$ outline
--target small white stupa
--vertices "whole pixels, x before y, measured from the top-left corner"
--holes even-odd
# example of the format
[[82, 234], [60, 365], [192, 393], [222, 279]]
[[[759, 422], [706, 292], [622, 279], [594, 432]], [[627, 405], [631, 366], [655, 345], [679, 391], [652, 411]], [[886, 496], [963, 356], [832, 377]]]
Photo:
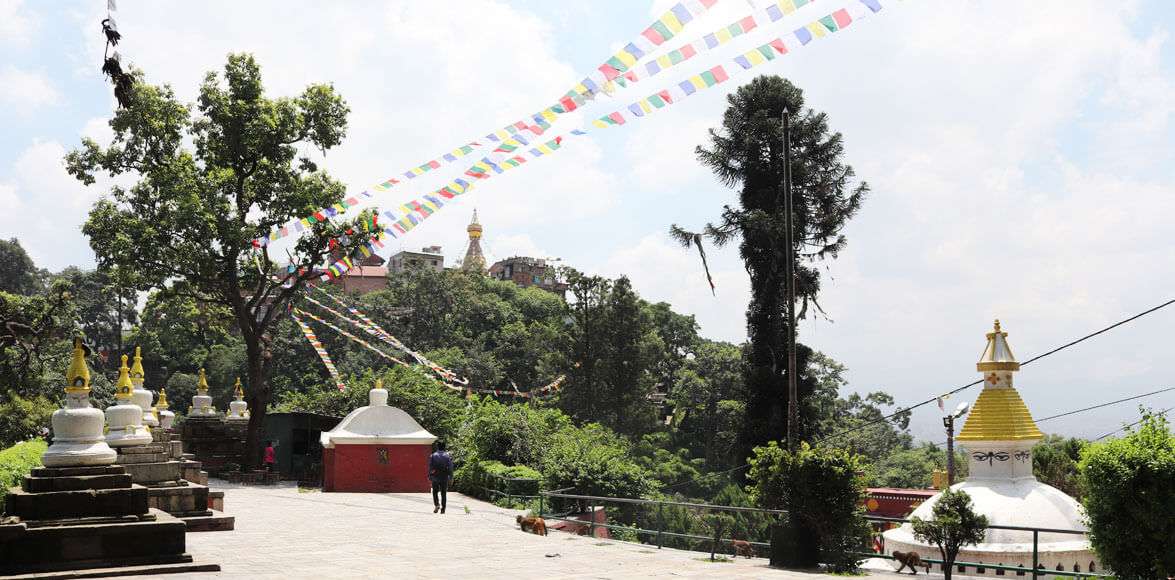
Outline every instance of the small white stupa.
[[[969, 472], [967, 480], [950, 487], [970, 494], [975, 512], [986, 515], [990, 525], [999, 525], [1086, 531], [1082, 508], [1076, 500], [1057, 489], [1036, 480], [1033, 471], [1032, 446], [1044, 436], [1034, 422], [1028, 409], [1013, 385], [1013, 375], [1020, 367], [1007, 342], [1007, 336], [996, 319], [993, 332], [987, 334], [987, 345], [977, 365], [984, 378], [984, 385], [957, 440], [967, 448]], [[983, 542], [960, 550], [956, 561], [1033, 567], [1033, 532], [1027, 531], [989, 529]], [[1041, 532], [1038, 539], [1038, 564], [1049, 571], [1097, 571], [1099, 565], [1085, 535]], [[915, 539], [910, 523], [884, 532], [886, 552], [903, 551], [938, 558], [938, 549]], [[933, 520], [933, 507], [942, 495], [935, 495], [921, 505], [910, 515]], [[966, 573], [985, 573], [967, 566]], [[987, 574], [995, 574], [994, 570], [986, 569]]]
[[234, 390], [235, 400], [229, 403], [229, 410], [226, 416], [226, 420], [231, 421], [249, 421], [249, 413], [247, 404], [244, 400], [244, 393], [239, 376], [235, 381]]
[[153, 394], [144, 387], [145, 373], [142, 363], [141, 348], [136, 347], [132, 366], [130, 370], [130, 379], [134, 387], [133, 402], [142, 409], [142, 424], [151, 427], [159, 427], [159, 421], [155, 414], [153, 404]]
[[80, 339], [75, 337], [71, 364], [67, 372], [66, 400], [64, 408], [56, 410], [52, 416], [53, 442], [42, 456], [42, 464], [47, 467], [101, 466], [113, 464], [118, 455], [104, 440], [104, 415], [102, 411], [92, 406], [88, 398], [90, 390], [90, 374], [84, 358], [89, 352]]
[[143, 412], [142, 408], [134, 402], [134, 386], [130, 378], [126, 355], [122, 355], [118, 381], [115, 393], [116, 404], [107, 408], [105, 414], [106, 423], [108, 430], [105, 440], [112, 447], [123, 447], [143, 445], [152, 442], [152, 437], [148, 428], [142, 424]]
[[166, 397], [165, 389], [161, 388], [155, 407], [155, 412], [159, 419], [160, 427], [166, 430], [172, 428], [175, 418], [175, 413], [169, 410], [169, 404]]
[[216, 410], [212, 405], [212, 397], [208, 395], [209, 386], [205, 375], [205, 371], [202, 367], [199, 371], [199, 376], [197, 388], [197, 393], [192, 399], [192, 405], [188, 414], [189, 417], [214, 417], [218, 414]]

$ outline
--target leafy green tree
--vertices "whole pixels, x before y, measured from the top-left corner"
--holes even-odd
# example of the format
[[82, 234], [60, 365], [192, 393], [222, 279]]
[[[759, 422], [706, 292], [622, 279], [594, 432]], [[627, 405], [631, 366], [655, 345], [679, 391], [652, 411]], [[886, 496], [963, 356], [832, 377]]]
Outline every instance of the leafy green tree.
[[39, 396], [29, 399], [22, 398], [18, 395], [13, 395], [5, 401], [0, 400], [0, 449], [14, 445], [18, 442], [34, 438], [40, 435], [43, 429], [49, 429], [52, 413], [58, 409], [58, 405], [44, 396]]
[[1037, 443], [1032, 449], [1033, 471], [1038, 480], [1056, 488], [1071, 496], [1081, 499], [1082, 493], [1078, 480], [1078, 466], [1083, 448], [1089, 443], [1085, 440], [1076, 438], [1068, 438], [1058, 435], [1048, 435]]
[[120, 355], [125, 353], [123, 337], [125, 329], [137, 323], [138, 317], [136, 292], [119, 279], [120, 274], [98, 270], [84, 270], [71, 265], [51, 277], [56, 280], [63, 280], [69, 283], [80, 327], [96, 356], [90, 358], [92, 369], [108, 374], [115, 374], [120, 364]]
[[1168, 578], [1175, 574], [1175, 465], [1175, 437], [1166, 418], [1161, 414], [1143, 410], [1143, 418], [1137, 428], [1129, 429], [1124, 437], [1091, 444], [1083, 449], [1079, 466], [1080, 483], [1085, 491], [1083, 503], [1088, 519], [1091, 543], [1101, 562], [1120, 579]]
[[[914, 488], [929, 488], [932, 484], [934, 471], [946, 469], [946, 451], [930, 442], [924, 442], [916, 447], [892, 449], [888, 454], [873, 462], [868, 471], [871, 485], [881, 487]], [[958, 482], [967, 476], [967, 465], [966, 454], [956, 450], [955, 471], [955, 478]]]
[[943, 491], [932, 510], [933, 518], [926, 520], [915, 516], [910, 519], [915, 538], [933, 545], [938, 546], [943, 562], [942, 570], [947, 580], [951, 579], [955, 560], [960, 549], [965, 546], [982, 542], [985, 537], [988, 521], [986, 517], [973, 511], [971, 497], [963, 490], [952, 491], [948, 489]]
[[719, 549], [723, 535], [729, 531], [735, 524], [734, 518], [728, 514], [723, 512], [717, 512], [706, 515], [705, 520], [711, 536], [710, 543], [710, 561], [716, 560], [716, 551]]
[[364, 215], [349, 224], [340, 219], [315, 222], [282, 257], [290, 262], [277, 281], [270, 275], [280, 270], [267, 245], [252, 243], [280, 226], [343, 200], [345, 187], [322, 172], [307, 158], [296, 158], [299, 143], [327, 150], [339, 144], [345, 135], [348, 107], [329, 85], [312, 85], [295, 98], [272, 98], [265, 94], [259, 66], [251, 55], [229, 55], [222, 75], [207, 73], [194, 108], [178, 101], [170, 87], [148, 85], [137, 70], [110, 124], [115, 137], [107, 149], [88, 139], [66, 157], [67, 170], [85, 184], [93, 184], [97, 172], [134, 175], [139, 179], [131, 188], [113, 187], [109, 196], [96, 203], [83, 229], [95, 251], [100, 270], [121, 269], [135, 290], [161, 289], [178, 280], [186, 284], [183, 292], [196, 300], [220, 305], [230, 310], [247, 353], [246, 387], [252, 412], [247, 439], [248, 464], [259, 464], [260, 432], [272, 393], [268, 381], [273, 353], [271, 332], [291, 301], [331, 256], [330, 239], [341, 241], [334, 251], [349, 254], [366, 241]]
[[743, 385], [743, 368], [742, 351], [737, 345], [700, 339], [694, 351], [677, 372], [676, 386], [671, 396], [677, 431], [674, 442], [688, 447], [695, 453], [704, 457], [711, 468], [717, 469], [732, 465], [732, 461], [742, 462], [735, 453], [734, 445], [746, 395]]
[[67, 281], [56, 281], [46, 293], [27, 296], [0, 291], [0, 402], [11, 396], [34, 398], [39, 395], [50, 395], [56, 400], [64, 383], [64, 372], [68, 366], [71, 349], [67, 344], [77, 331], [75, 327], [76, 312], [71, 287]]
[[140, 322], [128, 338], [130, 343], [141, 347], [146, 371], [146, 383], [150, 386], [167, 384], [176, 372], [193, 374], [206, 363], [209, 353], [214, 346], [230, 341], [232, 314], [224, 305], [200, 301], [181, 291], [182, 286], [169, 287], [150, 293], [140, 316]]
[[[847, 242], [841, 231], [848, 220], [856, 214], [869, 187], [864, 182], [853, 187], [854, 170], [842, 162], [844, 148], [841, 135], [830, 131], [826, 114], [805, 108], [803, 92], [782, 77], [758, 77], [729, 95], [721, 128], [711, 130], [709, 147], [697, 147], [698, 159], [727, 186], [740, 188], [738, 207], [725, 206], [720, 221], [707, 225], [701, 235], [673, 226], [672, 233], [683, 245], [700, 244], [704, 235], [720, 246], [740, 239], [740, 252], [751, 279], [751, 301], [746, 312], [750, 343], [746, 382], [750, 395], [741, 443], [744, 457], [753, 447], [785, 437], [787, 430], [787, 308], [784, 298], [788, 265], [793, 266], [799, 309], [796, 319], [804, 318], [809, 302], [815, 305], [821, 283], [816, 261], [835, 257]], [[791, 115], [791, 176], [793, 199], [794, 247], [786, 245], [784, 195], [785, 172], [782, 119], [785, 111]], [[814, 386], [797, 371], [799, 397], [802, 401]], [[797, 349], [797, 367], [806, 368], [804, 354]]]
[[751, 462], [748, 490], [753, 501], [761, 507], [788, 511], [788, 520], [782, 532], [788, 541], [773, 542], [772, 564], [803, 567], [813, 567], [820, 563], [828, 564], [834, 571], [851, 571], [857, 568], [860, 558], [852, 554], [861, 550], [870, 536], [870, 528], [864, 517], [865, 483], [861, 459], [845, 450], [828, 447], [813, 448], [804, 441], [794, 453], [782, 448], [773, 440], [767, 446], [755, 448]]
[[0, 279], [0, 292], [4, 292], [21, 295], [31, 295], [37, 293], [41, 290], [41, 285], [39, 273], [32, 260], [16, 238], [12, 238], [6, 241], [0, 238], [0, 264], [4, 265], [5, 273]]

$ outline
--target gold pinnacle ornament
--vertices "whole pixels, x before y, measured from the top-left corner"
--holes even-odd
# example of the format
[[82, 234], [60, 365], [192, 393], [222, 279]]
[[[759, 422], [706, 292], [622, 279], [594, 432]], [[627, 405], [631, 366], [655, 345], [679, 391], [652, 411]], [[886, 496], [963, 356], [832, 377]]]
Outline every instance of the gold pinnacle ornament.
[[133, 395], [134, 387], [129, 376], [129, 369], [127, 365], [128, 355], [121, 355], [121, 365], [119, 371], [119, 378], [116, 386], [115, 397], [120, 400], [131, 399]]
[[155, 407], [156, 409], [161, 410], [165, 410], [169, 408], [169, 405], [167, 401], [165, 390], [161, 388]]
[[86, 363], [85, 358], [89, 353], [88, 349], [80, 338], [75, 338], [71, 363], [67, 371], [67, 384], [65, 389], [66, 393], [88, 393], [90, 390], [90, 372]]
[[205, 373], [205, 371], [202, 367], [199, 371], [199, 378], [197, 388], [197, 393], [202, 396], [207, 395], [209, 388]]
[[133, 365], [130, 370], [130, 377], [133, 384], [137, 387], [142, 385], [145, 377], [145, 372], [142, 364], [141, 347], [136, 346], [133, 361]]
[[244, 394], [240, 379], [241, 378], [237, 377], [235, 383], [234, 387], [234, 391], [235, 397], [237, 401], [242, 401], [244, 397]]

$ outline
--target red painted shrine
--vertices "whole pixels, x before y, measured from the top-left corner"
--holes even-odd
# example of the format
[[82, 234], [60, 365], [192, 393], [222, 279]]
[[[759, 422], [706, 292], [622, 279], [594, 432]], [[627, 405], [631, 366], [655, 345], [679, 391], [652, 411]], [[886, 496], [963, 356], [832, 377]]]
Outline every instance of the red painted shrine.
[[321, 434], [323, 453], [323, 492], [430, 492], [430, 483], [427, 476], [427, 464], [435, 437], [423, 428], [405, 411], [387, 405], [388, 393], [378, 381], [376, 387], [370, 391], [369, 405], [354, 410], [332, 430]]

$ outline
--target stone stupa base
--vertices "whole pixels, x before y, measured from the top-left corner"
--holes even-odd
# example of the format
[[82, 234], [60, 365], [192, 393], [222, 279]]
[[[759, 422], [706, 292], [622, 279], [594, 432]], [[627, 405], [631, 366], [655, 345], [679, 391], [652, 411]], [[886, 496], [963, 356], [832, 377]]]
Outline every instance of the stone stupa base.
[[[158, 429], [152, 431], [154, 440], [153, 444], [134, 447], [120, 448], [117, 462], [131, 477], [134, 483], [147, 487], [149, 507], [164, 511], [184, 521], [188, 531], [222, 531], [235, 529], [235, 518], [213, 509], [215, 505], [205, 477], [202, 482], [189, 480], [186, 476], [192, 468], [183, 457], [182, 443], [175, 434]], [[223, 510], [223, 498], [218, 506]]]
[[12, 522], [0, 525], [0, 575], [84, 569], [186, 564], [193, 561], [186, 552], [185, 523], [163, 511], [148, 508], [148, 488], [132, 483], [130, 475], [120, 466], [83, 467], [37, 468], [7, 496], [5, 511]]
[[42, 464], [47, 467], [78, 466], [101, 466], [113, 464], [117, 456], [116, 452], [101, 438], [96, 441], [82, 442], [62, 442], [54, 441], [42, 456]]

